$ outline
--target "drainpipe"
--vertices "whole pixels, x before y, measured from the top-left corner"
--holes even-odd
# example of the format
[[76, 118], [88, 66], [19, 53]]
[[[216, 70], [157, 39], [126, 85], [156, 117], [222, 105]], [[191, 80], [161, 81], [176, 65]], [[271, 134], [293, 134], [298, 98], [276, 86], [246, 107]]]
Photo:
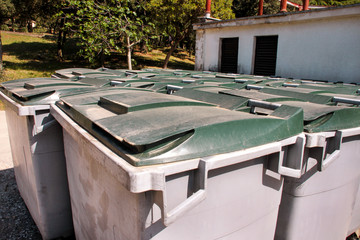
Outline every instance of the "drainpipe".
[[281, 0], [280, 8], [280, 12], [287, 12], [287, 0]]
[[259, 16], [263, 15], [263, 0], [259, 0], [259, 6], [258, 15], [261, 15]]
[[206, 7], [205, 18], [210, 18], [211, 12], [211, 0], [206, 0]]
[[309, 0], [303, 0], [303, 11], [310, 9], [309, 8]]

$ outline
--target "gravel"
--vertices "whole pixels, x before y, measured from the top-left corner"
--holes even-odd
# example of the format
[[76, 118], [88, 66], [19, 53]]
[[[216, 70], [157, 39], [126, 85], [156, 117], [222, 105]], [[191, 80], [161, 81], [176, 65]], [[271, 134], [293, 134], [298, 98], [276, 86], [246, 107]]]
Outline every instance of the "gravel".
[[40, 240], [42, 239], [41, 235], [32, 218], [22, 198], [21, 197], [16, 184], [14, 173], [14, 169], [12, 167], [11, 169], [0, 170], [0, 232], [1, 234], [0, 239], [14, 240], [19, 239]]

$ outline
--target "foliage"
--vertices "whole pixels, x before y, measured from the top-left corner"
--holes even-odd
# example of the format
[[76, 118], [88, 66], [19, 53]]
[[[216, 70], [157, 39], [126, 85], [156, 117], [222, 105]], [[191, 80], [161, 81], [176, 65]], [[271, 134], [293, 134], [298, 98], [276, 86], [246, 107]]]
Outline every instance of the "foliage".
[[[200, 20], [197, 18], [204, 15], [205, 1], [201, 0], [148, 0], [146, 6], [146, 10], [154, 14], [155, 25], [156, 25], [159, 34], [163, 37], [163, 41], [166, 41], [167, 45], [171, 47], [166, 58], [165, 59], [163, 68], [166, 68], [171, 55], [176, 47], [183, 41], [189, 38], [193, 34], [192, 25]], [[214, 17], [218, 17], [226, 19], [234, 16], [231, 12], [231, 4], [226, 4], [225, 0], [220, 0], [213, 3], [214, 8], [212, 13]]]
[[[232, 8], [237, 18], [243, 17], [256, 16], [258, 13], [259, 5], [259, 1], [247, 0], [233, 0], [233, 3]], [[280, 4], [278, 0], [264, 0], [263, 5], [263, 14], [266, 15], [274, 14], [278, 13], [280, 8]]]
[[[120, 0], [122, 1], [111, 0], [102, 2], [89, 0], [69, 0], [66, 5], [66, 9], [72, 9], [75, 11], [62, 12], [61, 14], [66, 16], [66, 28], [73, 33], [79, 38], [79, 44], [81, 47], [80, 54], [92, 63], [96, 63], [100, 59], [101, 65], [104, 65], [104, 59], [105, 55], [109, 55], [111, 50], [115, 50], [120, 52], [129, 49], [128, 54], [131, 54], [131, 50], [134, 45], [138, 43], [150, 32], [151, 24], [144, 25], [144, 15], [138, 15], [141, 6], [137, 1], [131, 0]], [[131, 68], [131, 60], [128, 67]]]
[[2, 0], [2, 3], [0, 5], [0, 25], [1, 25], [9, 18], [13, 17], [15, 13], [15, 7], [12, 1], [13, 0]]
[[334, 6], [349, 5], [353, 4], [360, 3], [360, 0], [310, 0], [310, 5], [314, 5], [329, 6]]
[[232, 9], [235, 14], [236, 18], [244, 17], [253, 16], [257, 15], [258, 9], [258, 1], [250, 0], [233, 0]]
[[232, 19], [235, 18], [235, 15], [231, 7], [233, 3], [233, 0], [215, 0], [217, 1], [212, 1], [211, 6], [212, 13], [212, 17], [224, 20], [228, 19]]

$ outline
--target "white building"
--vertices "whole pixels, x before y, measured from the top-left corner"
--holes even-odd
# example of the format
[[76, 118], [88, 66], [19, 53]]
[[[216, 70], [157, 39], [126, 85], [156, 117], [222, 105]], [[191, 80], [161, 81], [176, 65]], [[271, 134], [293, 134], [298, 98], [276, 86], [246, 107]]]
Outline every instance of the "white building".
[[252, 17], [220, 21], [215, 21], [193, 24], [196, 31], [196, 49], [195, 70], [204, 70], [263, 75], [274, 75], [282, 77], [346, 82], [351, 83], [360, 83], [360, 4], [348, 6], [290, 13], [281, 13], [276, 15]]

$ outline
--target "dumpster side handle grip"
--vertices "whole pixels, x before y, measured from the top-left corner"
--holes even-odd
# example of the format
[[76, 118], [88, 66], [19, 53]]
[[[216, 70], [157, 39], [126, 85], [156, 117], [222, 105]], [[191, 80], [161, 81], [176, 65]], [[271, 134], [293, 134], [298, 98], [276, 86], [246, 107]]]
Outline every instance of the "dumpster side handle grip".
[[301, 136], [298, 136], [295, 143], [292, 147], [293, 154], [288, 154], [287, 158], [297, 158], [295, 159], [289, 159], [292, 161], [299, 162], [300, 167], [299, 169], [295, 169], [288, 167], [283, 166], [283, 161], [285, 157], [280, 157], [279, 162], [278, 170], [279, 174], [283, 175], [284, 176], [296, 178], [300, 178], [302, 174], [302, 168], [304, 160], [304, 151], [306, 139], [304, 135], [299, 135]]
[[260, 149], [256, 148], [246, 151], [242, 151], [242, 154], [235, 157], [234, 156], [229, 158], [227, 157], [223, 158], [218, 156], [214, 158], [210, 159], [200, 159], [198, 164], [197, 169], [195, 176], [195, 182], [197, 187], [197, 191], [174, 208], [170, 210], [168, 210], [166, 185], [164, 181], [163, 186], [161, 191], [155, 191], [155, 200], [157, 204], [161, 209], [163, 222], [165, 226], [168, 226], [203, 201], [206, 197], [207, 184], [208, 176], [208, 172], [211, 170], [220, 168], [235, 164], [253, 159], [259, 157], [268, 155], [274, 153], [280, 153], [281, 149], [281, 144], [277, 143], [272, 143]]
[[199, 189], [192, 195], [173, 209], [169, 211], [167, 209], [167, 200], [166, 191], [163, 192], [162, 203], [163, 208], [162, 210], [163, 218], [163, 222], [165, 226], [168, 226], [179, 218], [188, 211], [197, 205], [206, 198], [206, 188], [208, 175], [208, 171], [206, 161], [202, 160], [200, 160], [199, 165], [199, 171], [198, 178]]
[[340, 152], [340, 150], [336, 150], [331, 154], [328, 157], [322, 161], [321, 166], [321, 171], [325, 170], [329, 165], [339, 158]]
[[335, 140], [334, 138], [335, 143], [334, 150], [330, 155], [326, 157], [326, 147], [324, 147], [324, 150], [323, 157], [321, 160], [320, 171], [322, 171], [324, 170], [331, 164], [336, 160], [339, 158], [340, 153], [340, 149], [342, 141], [342, 131], [337, 131], [335, 135]]
[[186, 212], [191, 209], [197, 205], [206, 198], [206, 194], [205, 189], [200, 189], [195, 193], [180, 204], [172, 210], [168, 212], [164, 212], [164, 225], [167, 226], [174, 222]]
[[52, 119], [52, 120], [38, 127], [39, 126], [34, 125], [33, 132], [34, 135], [38, 134], [49, 128], [58, 122], [54, 119]]

